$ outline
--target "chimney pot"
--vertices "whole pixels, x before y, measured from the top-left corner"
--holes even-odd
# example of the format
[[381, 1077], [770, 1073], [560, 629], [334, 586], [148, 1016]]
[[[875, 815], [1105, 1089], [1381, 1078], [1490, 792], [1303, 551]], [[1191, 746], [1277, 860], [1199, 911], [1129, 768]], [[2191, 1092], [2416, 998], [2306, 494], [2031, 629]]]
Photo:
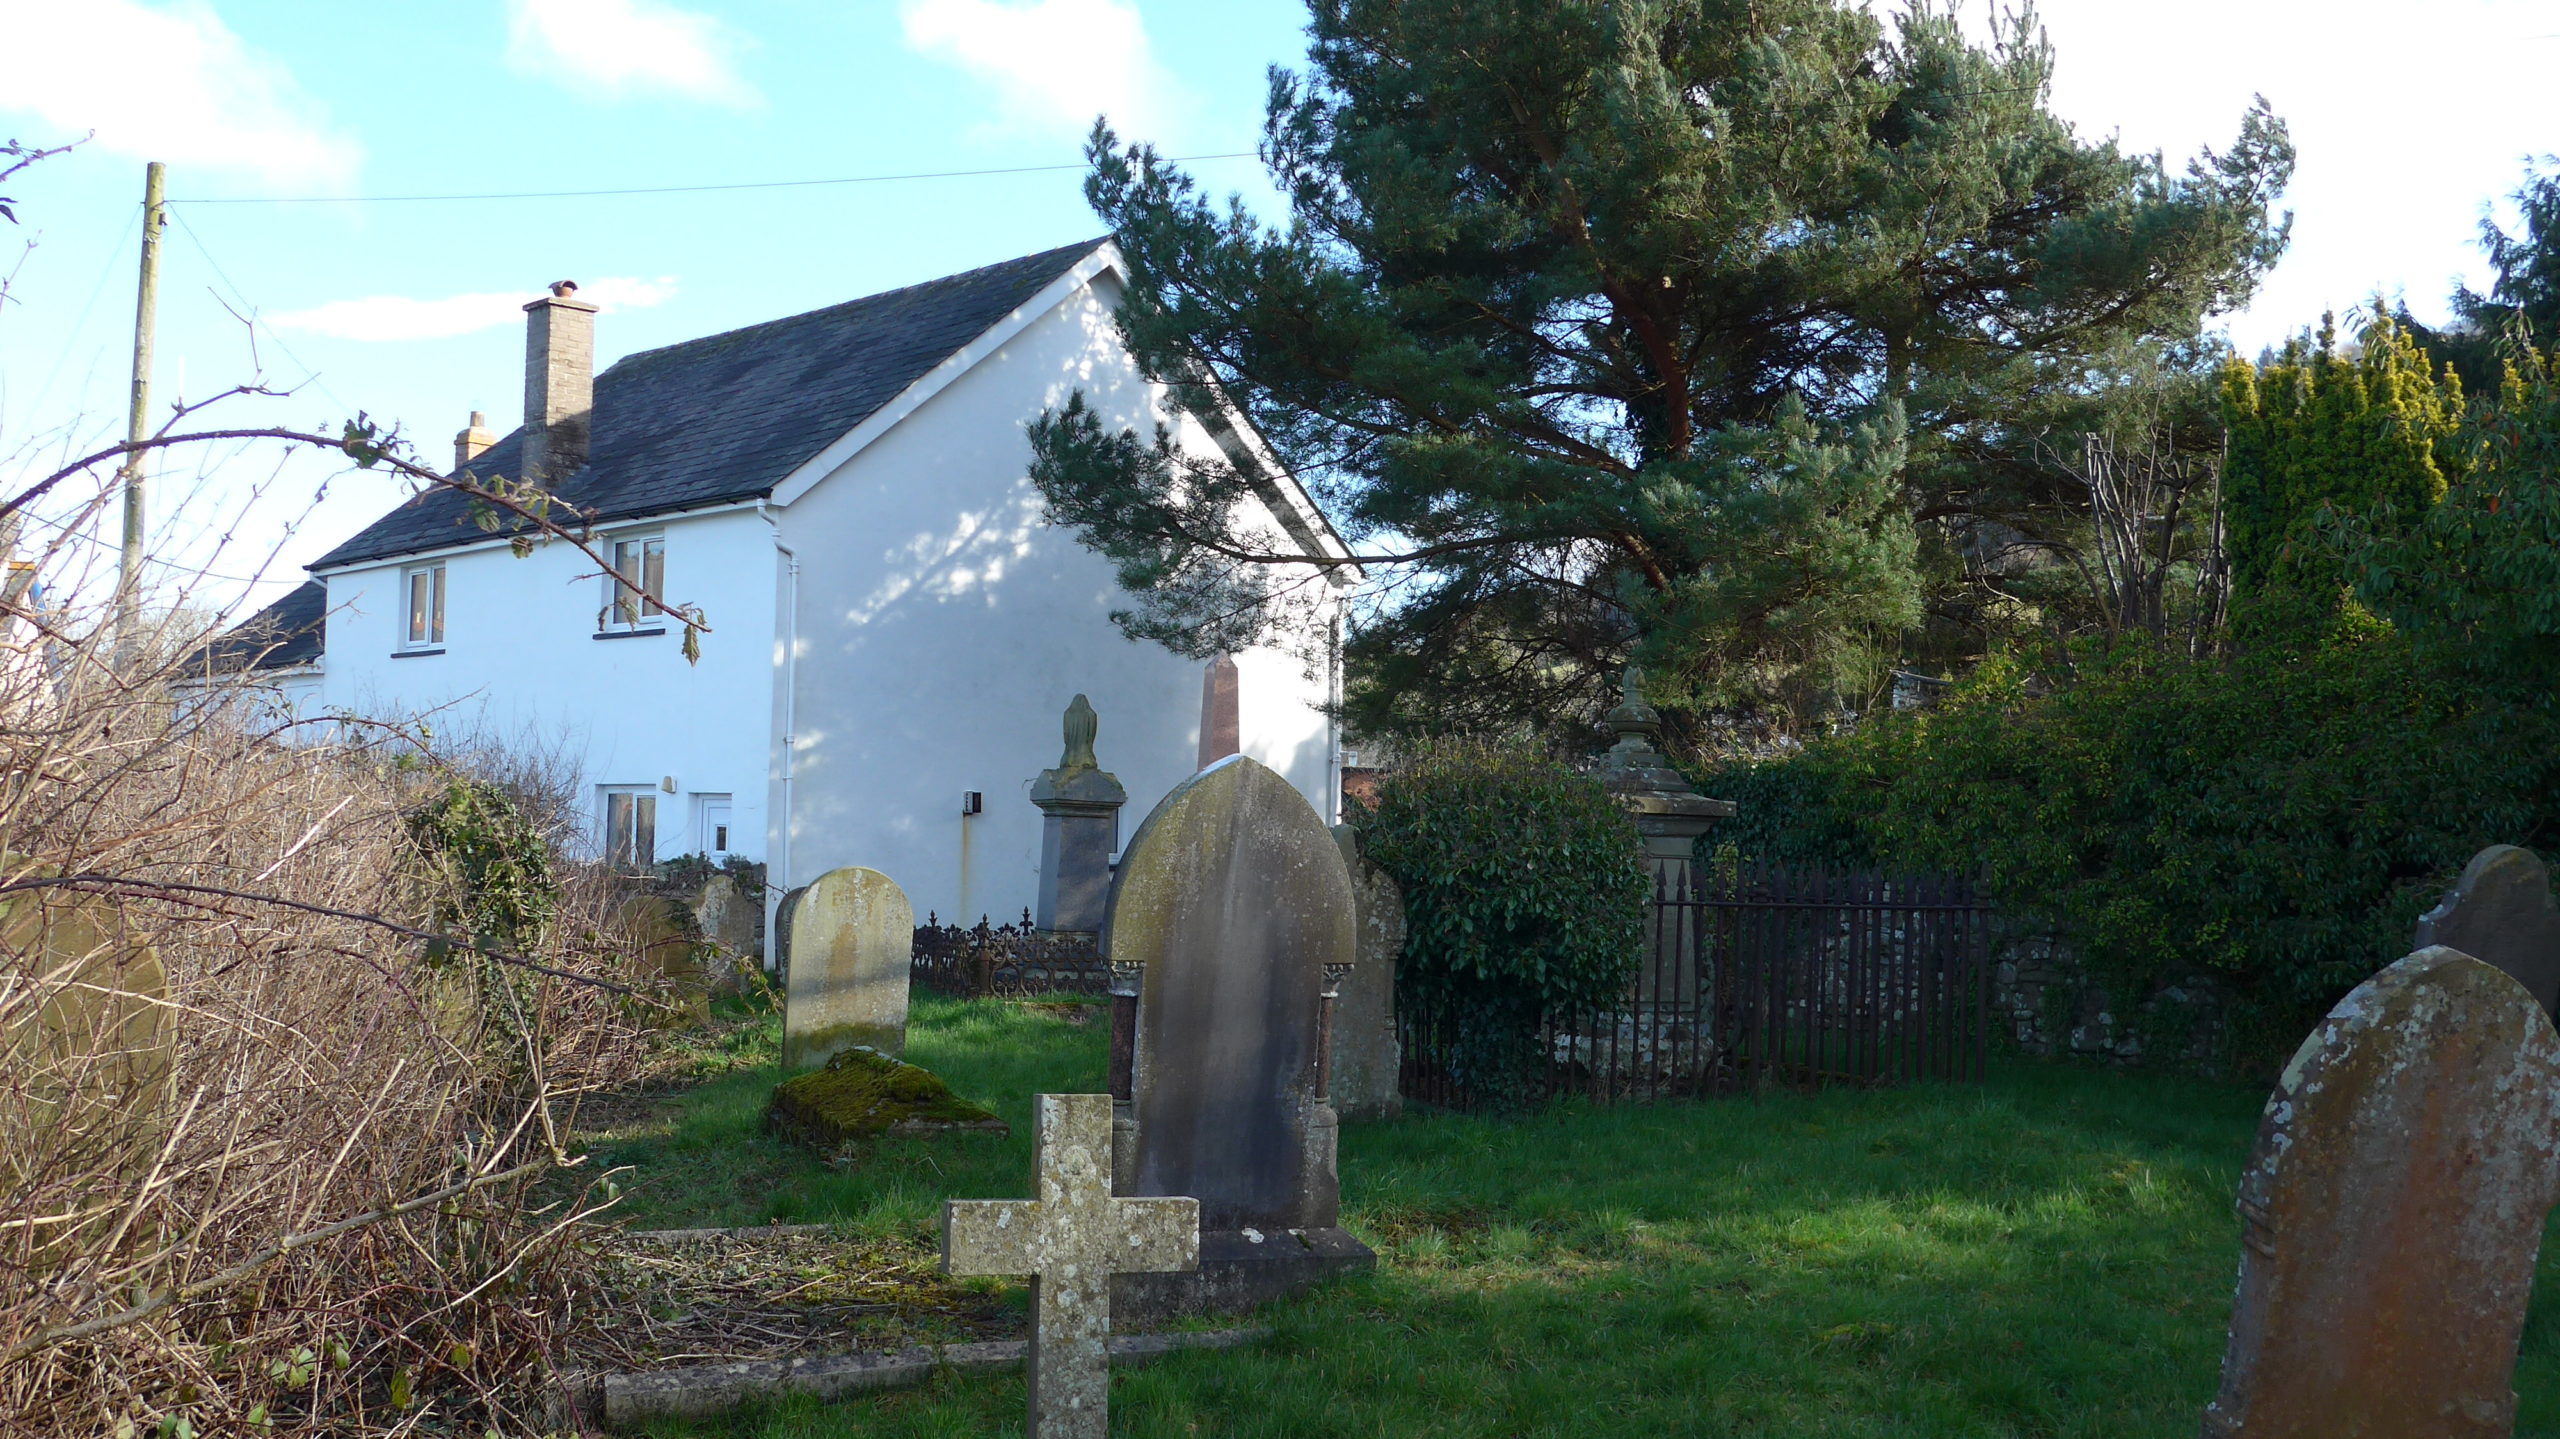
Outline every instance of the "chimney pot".
[[472, 411], [468, 426], [455, 436], [454, 471], [460, 472], [494, 443], [496, 436], [486, 428], [485, 412]]
[[523, 306], [528, 315], [522, 467], [527, 481], [545, 484], [568, 478], [586, 463], [589, 449], [593, 395], [593, 329], [596, 306], [574, 298], [576, 283], [564, 280], [550, 285], [550, 295]]

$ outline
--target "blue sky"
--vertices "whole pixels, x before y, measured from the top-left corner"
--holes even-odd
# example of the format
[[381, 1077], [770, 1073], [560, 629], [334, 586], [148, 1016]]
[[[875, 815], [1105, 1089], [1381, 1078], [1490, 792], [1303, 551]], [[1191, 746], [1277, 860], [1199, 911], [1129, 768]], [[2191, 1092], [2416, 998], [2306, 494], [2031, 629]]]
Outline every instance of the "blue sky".
[[[0, 326], [0, 470], [22, 473], [120, 433], [142, 159], [167, 160], [176, 215], [166, 248], [158, 397], [201, 396], [253, 373], [251, 333], [223, 305], [258, 313], [254, 368], [293, 397], [226, 405], [229, 422], [322, 424], [360, 409], [397, 422], [436, 460], [475, 407], [503, 432], [519, 409], [522, 300], [567, 277], [601, 300], [600, 359], [842, 300], [1094, 234], [1075, 171], [713, 193], [472, 202], [217, 203], [247, 197], [363, 197], [605, 189], [1072, 164], [1095, 112], [1179, 155], [1250, 150], [1270, 65], [1302, 54], [1298, 0], [462, 0], [363, 6], [310, 0], [0, 0], [13, 54], [0, 88], [0, 133], [47, 142], [96, 129], [96, 141], [13, 182], [22, 225], [0, 229], [0, 273], [16, 270]], [[2433, 314], [2453, 280], [2480, 276], [2473, 238], [2482, 209], [2515, 184], [2526, 156], [2560, 150], [2547, 76], [2560, 64], [2560, 0], [2438, 0], [2428, 5], [2297, 0], [2057, 0], [2040, 8], [2061, 56], [2054, 106], [2083, 129], [2178, 158], [2228, 139], [2252, 93], [2266, 93], [2302, 145], [2295, 248], [2256, 306], [2226, 323], [2250, 349], [2382, 288]], [[310, 559], [399, 498], [390, 479], [252, 452], [190, 459], [159, 485], [157, 551], [213, 571], [197, 602], [270, 597]], [[1211, 185], [1260, 193], [1251, 161], [1209, 160], [1193, 167]]]

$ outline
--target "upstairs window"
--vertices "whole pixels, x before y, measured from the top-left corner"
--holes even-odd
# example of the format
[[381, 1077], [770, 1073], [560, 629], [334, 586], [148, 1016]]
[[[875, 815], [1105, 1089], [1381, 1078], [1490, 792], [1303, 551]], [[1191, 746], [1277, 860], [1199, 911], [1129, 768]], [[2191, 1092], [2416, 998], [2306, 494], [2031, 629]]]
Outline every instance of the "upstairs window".
[[404, 648], [431, 648], [444, 643], [446, 568], [441, 564], [409, 568], [404, 573], [406, 612], [403, 642]]
[[626, 629], [661, 626], [664, 612], [657, 599], [664, 594], [665, 540], [661, 534], [613, 540], [608, 551], [614, 574], [606, 577], [607, 599], [604, 627]]
[[603, 792], [603, 824], [606, 864], [617, 870], [636, 871], [655, 864], [655, 824], [657, 799], [655, 791], [641, 787], [606, 787]]

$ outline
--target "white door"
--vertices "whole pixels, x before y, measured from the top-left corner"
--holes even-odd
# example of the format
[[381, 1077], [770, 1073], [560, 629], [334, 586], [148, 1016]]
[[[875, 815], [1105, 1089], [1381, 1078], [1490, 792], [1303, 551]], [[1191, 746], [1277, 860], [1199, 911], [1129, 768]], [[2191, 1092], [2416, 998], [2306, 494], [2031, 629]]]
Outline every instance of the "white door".
[[729, 857], [732, 844], [732, 799], [726, 795], [705, 795], [700, 798], [700, 850], [715, 861], [722, 861]]

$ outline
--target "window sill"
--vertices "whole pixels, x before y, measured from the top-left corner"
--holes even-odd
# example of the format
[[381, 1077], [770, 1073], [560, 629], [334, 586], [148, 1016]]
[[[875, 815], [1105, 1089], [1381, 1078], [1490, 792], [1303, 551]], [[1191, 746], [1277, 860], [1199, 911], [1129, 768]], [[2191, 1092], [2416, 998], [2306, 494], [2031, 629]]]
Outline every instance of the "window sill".
[[662, 626], [657, 628], [641, 629], [613, 629], [598, 631], [591, 638], [598, 640], [607, 640], [642, 637], [663, 636], [668, 631]]
[[392, 651], [390, 657], [396, 659], [427, 657], [443, 655], [446, 651], [441, 646], [430, 648], [404, 649]]

